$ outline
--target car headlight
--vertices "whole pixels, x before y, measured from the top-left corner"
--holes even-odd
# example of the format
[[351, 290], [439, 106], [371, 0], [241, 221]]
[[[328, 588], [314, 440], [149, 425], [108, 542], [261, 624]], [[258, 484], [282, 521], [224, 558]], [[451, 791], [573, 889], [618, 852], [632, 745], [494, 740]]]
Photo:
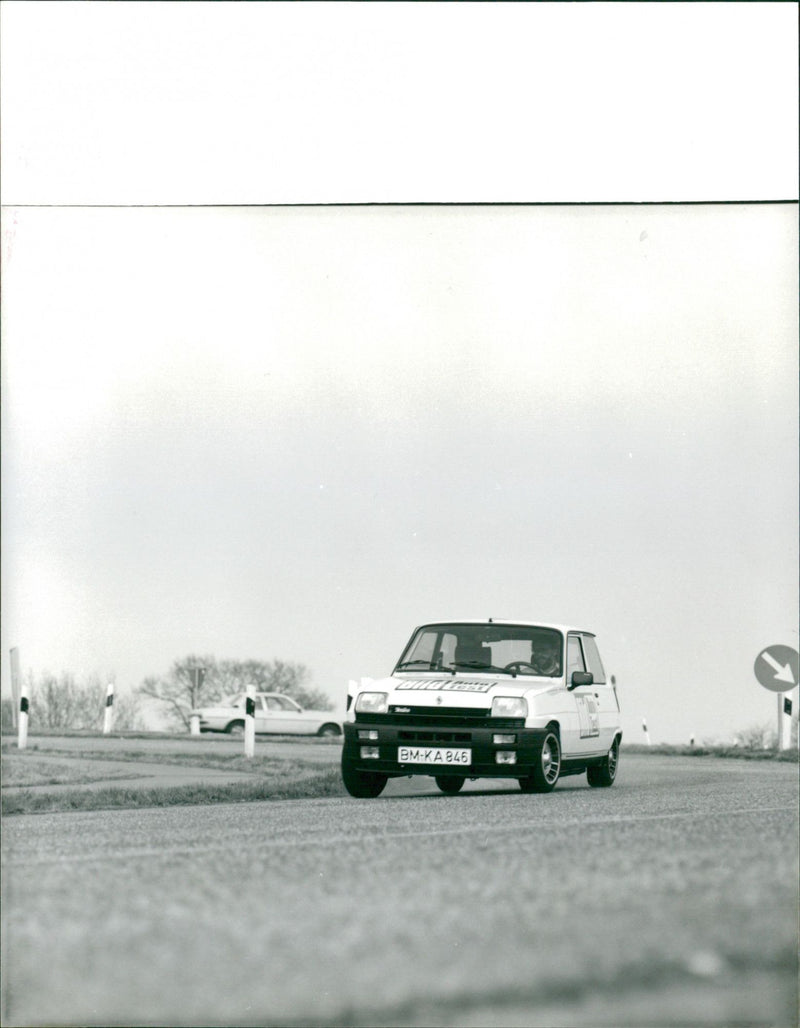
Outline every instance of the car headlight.
[[361, 692], [356, 700], [355, 711], [365, 713], [386, 713], [388, 709], [388, 694], [384, 692]]
[[528, 713], [527, 701], [522, 697], [518, 697], [498, 696], [493, 699], [491, 711], [491, 717], [516, 718], [526, 718]]

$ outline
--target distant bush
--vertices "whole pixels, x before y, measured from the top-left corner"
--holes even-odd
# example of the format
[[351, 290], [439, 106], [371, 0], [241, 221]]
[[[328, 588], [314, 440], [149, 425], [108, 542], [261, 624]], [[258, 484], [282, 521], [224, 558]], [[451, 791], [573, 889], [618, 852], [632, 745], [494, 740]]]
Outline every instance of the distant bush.
[[14, 704], [12, 699], [3, 699], [0, 702], [0, 730], [4, 733], [11, 733], [14, 729], [14, 717], [13, 708]]
[[734, 735], [734, 741], [736, 745], [748, 750], [769, 749], [775, 750], [777, 746], [777, 730], [769, 723], [760, 723], [737, 731]]

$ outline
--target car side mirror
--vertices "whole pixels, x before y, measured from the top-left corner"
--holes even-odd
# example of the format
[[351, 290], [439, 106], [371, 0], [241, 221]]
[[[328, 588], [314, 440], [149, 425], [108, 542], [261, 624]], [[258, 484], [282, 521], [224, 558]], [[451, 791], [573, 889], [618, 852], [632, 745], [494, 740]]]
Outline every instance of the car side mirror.
[[591, 672], [581, 671], [573, 671], [571, 678], [571, 682], [569, 687], [570, 691], [579, 686], [587, 686], [593, 684], [593, 675]]

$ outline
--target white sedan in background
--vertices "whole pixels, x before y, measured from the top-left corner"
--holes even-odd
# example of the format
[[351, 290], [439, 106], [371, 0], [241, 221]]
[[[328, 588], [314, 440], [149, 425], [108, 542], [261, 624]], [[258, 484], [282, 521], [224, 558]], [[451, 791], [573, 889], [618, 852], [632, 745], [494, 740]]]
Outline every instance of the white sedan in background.
[[[340, 737], [342, 733], [342, 721], [330, 712], [304, 709], [288, 696], [279, 693], [259, 692], [255, 694], [255, 732], [262, 734], [281, 734], [314, 735], [325, 737]], [[191, 716], [199, 718], [200, 732], [223, 732], [233, 735], [243, 735], [245, 722], [246, 692], [241, 692], [222, 700], [217, 705], [191, 710]]]

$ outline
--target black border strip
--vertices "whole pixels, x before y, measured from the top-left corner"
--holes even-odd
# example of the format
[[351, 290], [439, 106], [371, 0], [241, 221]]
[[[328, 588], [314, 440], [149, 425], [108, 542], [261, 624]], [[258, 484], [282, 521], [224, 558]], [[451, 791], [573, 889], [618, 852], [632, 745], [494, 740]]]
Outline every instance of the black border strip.
[[614, 207], [625, 206], [636, 207], [659, 206], [742, 206], [765, 205], [799, 205], [800, 200], [795, 199], [755, 200], [694, 200], [632, 201], [628, 200], [610, 201], [383, 201], [357, 201], [258, 203], [216, 203], [180, 204], [176, 203], [126, 204], [23, 204], [5, 203], [1, 205], [5, 209], [192, 209], [252, 208], [267, 209], [310, 208], [412, 207]]

